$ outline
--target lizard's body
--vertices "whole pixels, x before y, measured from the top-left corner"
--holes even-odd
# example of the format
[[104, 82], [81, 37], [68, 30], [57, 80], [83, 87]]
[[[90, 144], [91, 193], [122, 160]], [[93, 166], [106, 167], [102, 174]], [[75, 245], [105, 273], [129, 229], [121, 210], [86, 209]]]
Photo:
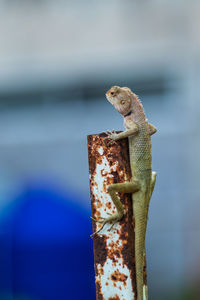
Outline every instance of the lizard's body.
[[147, 122], [143, 121], [138, 123], [138, 134], [135, 136], [128, 136], [129, 144], [129, 149], [131, 172], [133, 181], [138, 181], [140, 185], [140, 190], [132, 194], [132, 198], [133, 212], [135, 220], [135, 247], [136, 267], [137, 297], [138, 300], [143, 300], [143, 276], [144, 266], [145, 242], [146, 228], [147, 224], [148, 210], [149, 203], [152, 192], [151, 184], [152, 180], [152, 170], [151, 147], [151, 142], [148, 130]]
[[115, 132], [108, 132], [108, 137], [105, 139], [111, 139], [111, 141], [116, 141], [120, 139], [128, 137], [129, 143], [129, 148], [130, 162], [132, 177], [130, 182], [119, 183], [108, 186], [108, 191], [117, 209], [117, 213], [114, 214], [100, 222], [103, 223], [102, 227], [95, 233], [99, 232], [106, 223], [113, 221], [113, 224], [121, 219], [124, 213], [123, 206], [116, 193], [119, 192], [132, 193], [133, 211], [135, 223], [135, 246], [136, 268], [137, 296], [137, 300], [144, 300], [143, 293], [143, 271], [144, 263], [145, 243], [146, 227], [147, 223], [149, 202], [155, 185], [156, 173], [152, 171], [151, 137], [149, 136], [156, 132], [156, 128], [147, 122], [142, 105], [139, 100], [138, 97], [127, 88], [121, 88], [117, 86], [113, 86], [106, 94], [108, 101], [123, 115], [126, 131], [118, 134]]

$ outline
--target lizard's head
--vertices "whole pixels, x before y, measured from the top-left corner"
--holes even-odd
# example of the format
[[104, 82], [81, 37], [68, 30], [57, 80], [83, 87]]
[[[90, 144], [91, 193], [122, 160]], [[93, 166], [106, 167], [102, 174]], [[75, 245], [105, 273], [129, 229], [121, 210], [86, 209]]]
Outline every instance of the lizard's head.
[[114, 106], [116, 110], [124, 116], [126, 116], [131, 111], [132, 105], [132, 93], [130, 89], [125, 87], [114, 86], [106, 93], [106, 97], [109, 102]]

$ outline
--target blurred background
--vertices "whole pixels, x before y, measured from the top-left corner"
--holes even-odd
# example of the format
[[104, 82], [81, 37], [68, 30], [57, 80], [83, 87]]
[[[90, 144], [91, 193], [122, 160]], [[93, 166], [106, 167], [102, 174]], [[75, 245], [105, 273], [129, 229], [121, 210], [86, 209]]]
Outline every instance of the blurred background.
[[153, 168], [158, 174], [156, 187], [151, 202], [147, 236], [147, 256], [150, 299], [199, 299], [200, 269], [200, 220], [199, 216], [200, 204], [200, 135], [199, 131], [200, 121], [199, 81], [200, 71], [200, 38], [199, 1], [113, 0], [107, 1], [0, 0], [0, 207], [0, 300], [58, 300], [95, 299], [92, 241], [89, 237], [91, 233], [89, 185], [86, 135], [112, 129], [123, 130], [123, 122], [121, 117], [106, 100], [105, 93], [112, 85], [128, 86], [141, 98], [149, 121], [159, 129], [152, 138], [153, 156]]

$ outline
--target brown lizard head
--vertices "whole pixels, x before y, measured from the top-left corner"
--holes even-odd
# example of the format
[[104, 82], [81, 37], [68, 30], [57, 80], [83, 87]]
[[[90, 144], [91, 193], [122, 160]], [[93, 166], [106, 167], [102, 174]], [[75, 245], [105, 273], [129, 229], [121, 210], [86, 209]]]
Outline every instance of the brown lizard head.
[[125, 117], [130, 115], [133, 114], [135, 119], [145, 118], [143, 107], [136, 94], [133, 93], [129, 88], [125, 87], [114, 86], [110, 88], [106, 94], [106, 97], [109, 102], [115, 107], [115, 109]]
[[116, 110], [124, 116], [126, 116], [131, 111], [132, 105], [132, 100], [133, 94], [130, 89], [125, 87], [114, 86], [110, 88], [106, 94], [106, 97], [109, 102], [114, 106]]

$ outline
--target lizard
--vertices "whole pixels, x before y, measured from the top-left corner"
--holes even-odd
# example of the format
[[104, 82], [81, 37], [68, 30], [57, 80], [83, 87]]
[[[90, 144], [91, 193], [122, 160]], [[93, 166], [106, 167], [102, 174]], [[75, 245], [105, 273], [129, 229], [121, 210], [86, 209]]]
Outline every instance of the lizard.
[[149, 204], [155, 184], [156, 178], [156, 172], [152, 172], [152, 163], [151, 140], [151, 136], [158, 130], [154, 126], [147, 121], [142, 104], [136, 94], [126, 87], [113, 86], [106, 92], [106, 98], [123, 117], [124, 121], [125, 131], [118, 133], [115, 130], [111, 131], [107, 130], [104, 142], [105, 142], [108, 147], [112, 142], [115, 142], [121, 139], [128, 138], [130, 164], [132, 176], [130, 182], [117, 183], [108, 185], [107, 190], [117, 210], [117, 212], [106, 218], [99, 218], [99, 220], [93, 220], [102, 224], [101, 228], [91, 235], [93, 236], [99, 232], [100, 232], [106, 223], [111, 222], [113, 223], [110, 229], [112, 228], [115, 223], [122, 219], [124, 212], [123, 205], [117, 195], [118, 192], [127, 193], [132, 193], [132, 202], [135, 227], [135, 247], [136, 269], [137, 300], [144, 300], [143, 291], [143, 273], [145, 249], [145, 241]]

